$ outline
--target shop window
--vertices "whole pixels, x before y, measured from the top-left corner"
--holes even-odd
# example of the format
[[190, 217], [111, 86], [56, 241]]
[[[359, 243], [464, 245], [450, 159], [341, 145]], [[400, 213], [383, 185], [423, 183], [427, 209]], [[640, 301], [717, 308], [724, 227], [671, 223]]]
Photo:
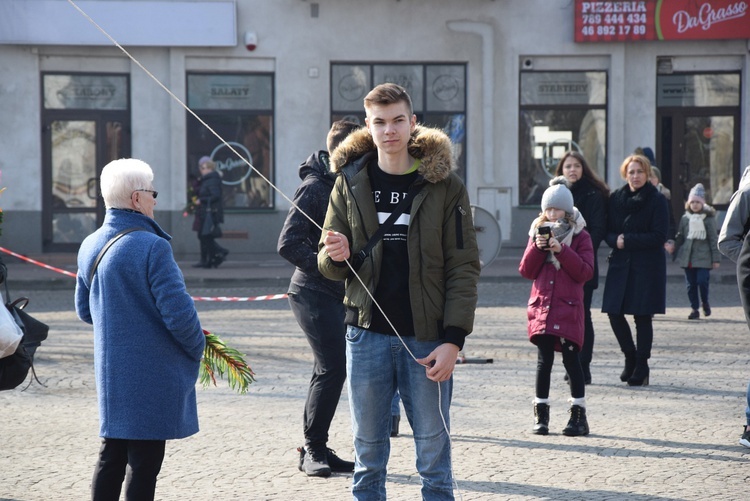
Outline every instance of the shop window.
[[[190, 199], [190, 191], [199, 177], [198, 160], [205, 155], [211, 157], [222, 177], [225, 210], [237, 212], [252, 209], [273, 209], [273, 199], [270, 187], [260, 174], [273, 182], [273, 155], [274, 83], [272, 74], [241, 74], [231, 73], [209, 74], [189, 73], [187, 77], [187, 104], [203, 121], [230, 145], [231, 149], [194, 117], [187, 112], [187, 161], [188, 193], [186, 199]], [[255, 168], [248, 167], [246, 161]]]
[[519, 149], [519, 205], [538, 206], [559, 161], [566, 151], [573, 149], [583, 154], [591, 168], [604, 180], [606, 175], [607, 72], [522, 72], [520, 76]]
[[458, 168], [457, 173], [466, 181], [466, 66], [462, 64], [438, 64], [400, 63], [386, 64], [354, 63], [336, 63], [331, 65], [331, 121], [347, 119], [364, 125], [365, 114], [363, 100], [366, 95], [374, 86], [388, 82], [399, 84], [409, 92], [418, 123], [442, 129], [447, 133], [454, 145], [454, 154]]

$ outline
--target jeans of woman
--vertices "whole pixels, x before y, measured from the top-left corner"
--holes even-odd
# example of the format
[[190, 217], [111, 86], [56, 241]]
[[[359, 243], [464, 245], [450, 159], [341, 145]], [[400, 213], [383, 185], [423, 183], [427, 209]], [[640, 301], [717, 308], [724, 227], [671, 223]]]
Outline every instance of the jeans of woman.
[[119, 501], [124, 479], [125, 481], [125, 501], [154, 501], [156, 482], [161, 468], [165, 453], [165, 440], [132, 440], [103, 438], [98, 461], [96, 466], [92, 482], [92, 501]]
[[698, 310], [699, 306], [699, 294], [700, 296], [700, 301], [704, 304], [709, 304], [708, 298], [709, 292], [710, 269], [706, 268], [685, 268], [684, 271], [686, 280], [687, 292], [691, 307], [694, 310]]
[[[540, 335], [536, 337], [537, 342], [538, 354], [536, 378], [536, 397], [543, 399], [549, 398], [551, 371], [553, 366], [555, 353], [555, 345], [559, 336], [547, 335]], [[563, 339], [562, 348], [562, 353], [563, 363], [569, 378], [571, 397], [576, 398], [583, 398], [585, 395], [585, 384], [584, 377], [579, 358], [579, 351], [575, 345]]]
[[[397, 337], [349, 326], [347, 330], [347, 366], [348, 388], [356, 459], [352, 491], [354, 499], [361, 501], [385, 500], [387, 464], [390, 452], [391, 406], [395, 390], [398, 389], [406, 415], [413, 431], [417, 457], [416, 464], [422, 482], [421, 499], [438, 501], [454, 499], [451, 469], [451, 453], [449, 431], [449, 411], [452, 394], [453, 379], [438, 384], [426, 378], [426, 369], [414, 361]], [[433, 351], [441, 342], [418, 341], [413, 337], [402, 337], [403, 341], [416, 358], [423, 358]]]
[[314, 358], [313, 372], [310, 380], [303, 418], [303, 429], [305, 440], [305, 445], [313, 448], [326, 446], [329, 436], [329, 428], [334, 417], [346, 377], [346, 352], [344, 315], [345, 311], [341, 298], [337, 298], [321, 292], [302, 287], [291, 286], [288, 297], [290, 306], [296, 319], [306, 336], [312, 350]]

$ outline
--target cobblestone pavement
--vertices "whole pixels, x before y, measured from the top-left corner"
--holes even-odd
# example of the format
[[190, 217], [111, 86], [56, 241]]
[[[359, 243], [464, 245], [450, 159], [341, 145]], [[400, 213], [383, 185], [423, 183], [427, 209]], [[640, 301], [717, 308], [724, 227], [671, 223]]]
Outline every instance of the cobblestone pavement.
[[[469, 337], [465, 354], [470, 358], [493, 358], [494, 364], [457, 365], [451, 421], [457, 500], [661, 500], [744, 499], [750, 451], [737, 444], [744, 418], [744, 395], [750, 372], [747, 344], [749, 336], [733, 283], [712, 283], [712, 317], [690, 322], [684, 286], [678, 281], [669, 281], [667, 315], [656, 316], [650, 387], [629, 388], [618, 380], [623, 363], [605, 315], [593, 313], [597, 335], [592, 370], [594, 383], [586, 388], [591, 436], [571, 438], [560, 433], [567, 420], [568, 393], [559, 356], [553, 371], [550, 436], [530, 434], [536, 353], [525, 334], [525, 305], [531, 283], [516, 281], [505, 283], [481, 283], [475, 332]], [[158, 500], [237, 500], [349, 500], [350, 475], [335, 475], [328, 479], [308, 478], [297, 470], [297, 448], [302, 442], [302, 411], [313, 357], [284, 300], [248, 303], [197, 303], [202, 323], [246, 355], [258, 377], [248, 396], [238, 396], [225, 386], [198, 390], [201, 433], [184, 440], [170, 441], [157, 488]], [[91, 477], [99, 445], [91, 329], [75, 317], [71, 290], [30, 290], [30, 312], [51, 325], [50, 339], [37, 351], [36, 371], [46, 388], [34, 383], [25, 391], [0, 392], [0, 418], [3, 432], [0, 459], [0, 499], [21, 501], [88, 500]], [[402, 436], [393, 440], [387, 487], [390, 500], [419, 500], [419, 479], [414, 466], [413, 446], [409, 426], [402, 420]], [[353, 457], [346, 390], [333, 425], [329, 445], [345, 458]], [[191, 290], [192, 294], [249, 296], [282, 292], [277, 286], [229, 290], [209, 289]], [[595, 306], [601, 299], [601, 288], [595, 296]]]

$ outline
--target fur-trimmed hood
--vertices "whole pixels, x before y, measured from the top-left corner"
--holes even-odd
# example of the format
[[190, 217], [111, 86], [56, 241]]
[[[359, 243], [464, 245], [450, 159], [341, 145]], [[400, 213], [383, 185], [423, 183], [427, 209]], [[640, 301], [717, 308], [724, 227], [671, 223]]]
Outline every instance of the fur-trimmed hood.
[[[417, 125], [411, 136], [408, 151], [411, 156], [422, 161], [418, 171], [425, 180], [431, 183], [437, 183], [447, 178], [456, 167], [454, 160], [452, 144], [446, 134], [439, 129]], [[369, 152], [376, 152], [376, 147], [369, 132], [365, 127], [351, 133], [331, 154], [330, 163], [332, 172], [339, 173], [345, 165]]]

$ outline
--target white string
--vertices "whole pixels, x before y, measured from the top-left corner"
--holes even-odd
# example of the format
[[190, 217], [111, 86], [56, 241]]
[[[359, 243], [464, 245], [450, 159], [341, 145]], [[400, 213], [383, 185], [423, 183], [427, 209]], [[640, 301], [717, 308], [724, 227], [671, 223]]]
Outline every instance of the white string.
[[[316, 221], [298, 206], [279, 188], [257, 169], [246, 159], [228, 142], [201, 118], [121, 45], [105, 30], [72, 0], [67, 1], [72, 6], [104, 35], [134, 63], [140, 68], [173, 99], [205, 127], [222, 143], [226, 146], [254, 172], [260, 176], [272, 189], [278, 193], [323, 233], [324, 230]], [[389, 318], [361, 278], [353, 268], [349, 260], [345, 260], [346, 265], [362, 286], [374, 304], [381, 313], [407, 352], [415, 362], [429, 369], [429, 365], [419, 363], [416, 357], [406, 344]], [[448, 438], [450, 450], [452, 448], [452, 441], [445, 418], [442, 412], [442, 394], [440, 382], [436, 382], [438, 390], [438, 407], [442, 422]], [[462, 494], [455, 479], [451, 460], [451, 473], [453, 481], [460, 498], [463, 499]]]

